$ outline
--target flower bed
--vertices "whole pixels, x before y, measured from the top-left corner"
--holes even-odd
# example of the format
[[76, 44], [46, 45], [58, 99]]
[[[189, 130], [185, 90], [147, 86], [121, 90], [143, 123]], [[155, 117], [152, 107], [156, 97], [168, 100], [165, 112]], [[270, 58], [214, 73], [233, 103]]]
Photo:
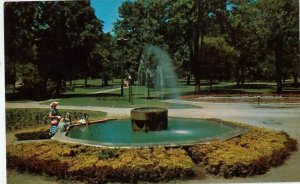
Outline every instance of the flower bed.
[[108, 149], [77, 144], [63, 143], [51, 140], [42, 142], [22, 143], [8, 146], [7, 151], [8, 167], [17, 169], [21, 171], [27, 171], [35, 173], [46, 173], [52, 176], [57, 176], [61, 178], [70, 178], [80, 180], [87, 180], [94, 183], [113, 182], [134, 182], [143, 181], [156, 182], [187, 178], [191, 178], [194, 174], [192, 169], [195, 163], [206, 169], [207, 173], [222, 176], [226, 178], [236, 176], [249, 176], [266, 173], [273, 166], [281, 165], [288, 157], [291, 153], [297, 149], [297, 144], [296, 140], [292, 139], [284, 132], [278, 132], [256, 127], [241, 125], [249, 131], [242, 135], [228, 140], [211, 142], [210, 144], [204, 144], [181, 148], [164, 148], [160, 147], [154, 148], [132, 149]]
[[296, 150], [297, 141], [290, 138], [286, 133], [267, 130], [263, 128], [252, 127], [248, 126], [249, 131], [239, 137], [224, 141], [218, 141], [205, 145], [197, 145], [189, 148], [189, 153], [194, 161], [205, 167], [206, 171], [211, 174], [224, 176], [226, 178], [234, 176], [250, 176], [259, 174], [263, 174], [270, 169], [271, 166], [277, 166], [283, 163], [285, 159], [289, 156], [291, 152]]
[[183, 149], [177, 148], [172, 148], [168, 149], [162, 148], [140, 149], [120, 149], [116, 150], [85, 146], [83, 145], [62, 143], [51, 140], [39, 143], [35, 142], [31, 143], [25, 143], [7, 146], [7, 151], [8, 167], [17, 169], [21, 171], [27, 171], [35, 173], [46, 173], [52, 176], [58, 176], [62, 178], [70, 178], [82, 180], [87, 180], [100, 183], [105, 182], [130, 182], [147, 181], [154, 182], [165, 181], [177, 178], [179, 179], [193, 176], [192, 167], [194, 164], [190, 158]]

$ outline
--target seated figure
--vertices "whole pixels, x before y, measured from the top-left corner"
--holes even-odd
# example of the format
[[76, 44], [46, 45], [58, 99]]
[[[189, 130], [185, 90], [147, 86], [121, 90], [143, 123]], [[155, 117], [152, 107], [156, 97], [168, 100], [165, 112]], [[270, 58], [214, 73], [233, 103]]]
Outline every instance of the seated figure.
[[86, 112], [83, 112], [80, 117], [80, 120], [78, 122], [81, 124], [86, 124], [87, 126], [88, 122], [88, 116]]

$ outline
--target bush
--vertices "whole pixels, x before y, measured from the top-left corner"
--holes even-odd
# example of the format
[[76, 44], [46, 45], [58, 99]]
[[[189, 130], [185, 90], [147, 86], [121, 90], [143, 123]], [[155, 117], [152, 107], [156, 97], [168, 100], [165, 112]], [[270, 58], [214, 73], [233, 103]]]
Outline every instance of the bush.
[[17, 169], [20, 171], [27, 171], [36, 173], [43, 172], [54, 176], [67, 177], [75, 179], [92, 181], [96, 183], [111, 182], [128, 182], [135, 183], [139, 181], [144, 181], [155, 182], [166, 181], [174, 179], [188, 178], [193, 176], [192, 167], [194, 165], [192, 161], [188, 156], [185, 151], [179, 148], [174, 148], [168, 149], [162, 148], [128, 149], [107, 149], [76, 144], [63, 143], [56, 141], [49, 140], [44, 142], [21, 143], [16, 145], [11, 145], [7, 147], [7, 153], [8, 167]]
[[45, 124], [48, 120], [48, 115], [49, 111], [44, 109], [38, 109], [40, 110], [34, 109], [36, 110], [22, 109], [6, 109], [6, 128], [9, 132], [9, 130], [27, 128]]
[[[36, 127], [42, 125], [49, 124], [50, 126], [50, 121], [48, 117], [49, 113], [49, 109], [6, 109], [6, 130], [8, 131], [21, 129], [31, 127]], [[60, 114], [63, 116], [68, 112], [70, 113], [72, 121], [80, 118], [81, 112], [76, 110], [59, 110]], [[95, 111], [86, 111], [89, 115], [90, 119], [103, 117], [107, 114], [105, 112]]]
[[52, 140], [41, 142], [22, 143], [8, 146], [7, 151], [8, 167], [17, 169], [21, 171], [28, 171], [36, 173], [42, 172], [52, 175], [83, 180], [87, 180], [94, 183], [113, 182], [126, 182], [135, 183], [139, 181], [158, 182], [178, 179], [191, 178], [194, 174], [192, 169], [194, 165], [192, 160], [204, 167], [208, 173], [222, 176], [226, 178], [237, 176], [249, 176], [266, 173], [271, 167], [282, 165], [291, 153], [291, 152], [297, 150], [297, 141], [290, 138], [288, 134], [250, 126], [245, 126], [249, 131], [238, 137], [222, 141], [215, 141], [208, 144], [185, 147], [185, 150], [180, 148], [165, 148], [161, 147], [137, 149], [108, 149], [77, 144], [63, 143]]
[[49, 130], [50, 126], [45, 126], [41, 128], [39, 128], [31, 129], [16, 133], [15, 134], [15, 138], [16, 136], [17, 140], [33, 140], [46, 139], [50, 139], [51, 137], [49, 135]]
[[296, 140], [290, 138], [286, 133], [271, 131], [261, 128], [257, 128], [248, 126], [249, 131], [239, 137], [224, 141], [217, 141], [207, 145], [197, 145], [189, 148], [189, 153], [194, 161], [204, 166], [207, 172], [211, 174], [224, 176], [226, 178], [236, 176], [250, 176], [259, 174], [263, 174], [273, 166], [277, 166], [282, 164], [286, 158], [290, 155], [291, 151], [295, 151], [297, 143]]

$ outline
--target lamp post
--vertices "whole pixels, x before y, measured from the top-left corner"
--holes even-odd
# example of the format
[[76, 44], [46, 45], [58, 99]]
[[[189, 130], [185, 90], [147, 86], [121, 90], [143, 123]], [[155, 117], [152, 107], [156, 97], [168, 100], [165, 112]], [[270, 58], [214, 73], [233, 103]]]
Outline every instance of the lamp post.
[[124, 95], [123, 90], [123, 82], [124, 84], [123, 77], [123, 69], [124, 55], [123, 51], [125, 43], [126, 45], [127, 39], [125, 38], [121, 38], [123, 37], [117, 39], [117, 44], [122, 47], [122, 54], [121, 69], [121, 96], [122, 96]]

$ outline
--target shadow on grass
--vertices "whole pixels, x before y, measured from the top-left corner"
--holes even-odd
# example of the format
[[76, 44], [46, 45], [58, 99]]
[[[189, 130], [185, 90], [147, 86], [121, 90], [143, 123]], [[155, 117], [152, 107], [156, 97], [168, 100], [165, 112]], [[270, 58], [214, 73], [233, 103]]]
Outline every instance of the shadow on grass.
[[98, 94], [62, 94], [61, 93], [60, 98], [73, 98], [88, 97], [95, 97], [99, 98], [104, 97], [121, 97], [121, 95], [120, 94], [108, 93], [100, 93]]
[[214, 87], [213, 85], [213, 88], [217, 88], [230, 89], [238, 90], [239, 89], [273, 89], [274, 87], [274, 86], [267, 84], [246, 84], [238, 86], [235, 84], [231, 85], [230, 85], [219, 87], [221, 86], [216, 86]]
[[211, 90], [213, 91], [205, 90], [200, 90], [200, 93], [190, 92], [181, 93], [181, 96], [196, 95], [213, 95], [211, 94], [218, 95], [230, 95], [247, 94], [258, 94], [253, 92], [249, 93], [251, 92], [247, 92], [240, 90], [227, 90], [223, 89], [221, 90]]
[[7, 93], [6, 96], [6, 101], [14, 101], [33, 100], [48, 100], [52, 98], [52, 99], [59, 98], [71, 98], [90, 97], [95, 97], [99, 98], [106, 97], [121, 97], [121, 95], [119, 94], [109, 93], [91, 94], [62, 94], [58, 96], [53, 96], [50, 94], [44, 94], [40, 96], [33, 95], [29, 93], [17, 93], [13, 94], [11, 93]]
[[74, 85], [70, 87], [65, 88], [68, 90], [72, 90], [71, 91], [75, 89], [73, 88], [88, 89], [104, 89], [108, 88], [106, 89], [112, 89], [110, 88], [118, 86], [115, 84], [110, 84], [106, 86], [98, 85], [87, 85], [85, 88], [84, 85], [78, 84], [79, 85]]

